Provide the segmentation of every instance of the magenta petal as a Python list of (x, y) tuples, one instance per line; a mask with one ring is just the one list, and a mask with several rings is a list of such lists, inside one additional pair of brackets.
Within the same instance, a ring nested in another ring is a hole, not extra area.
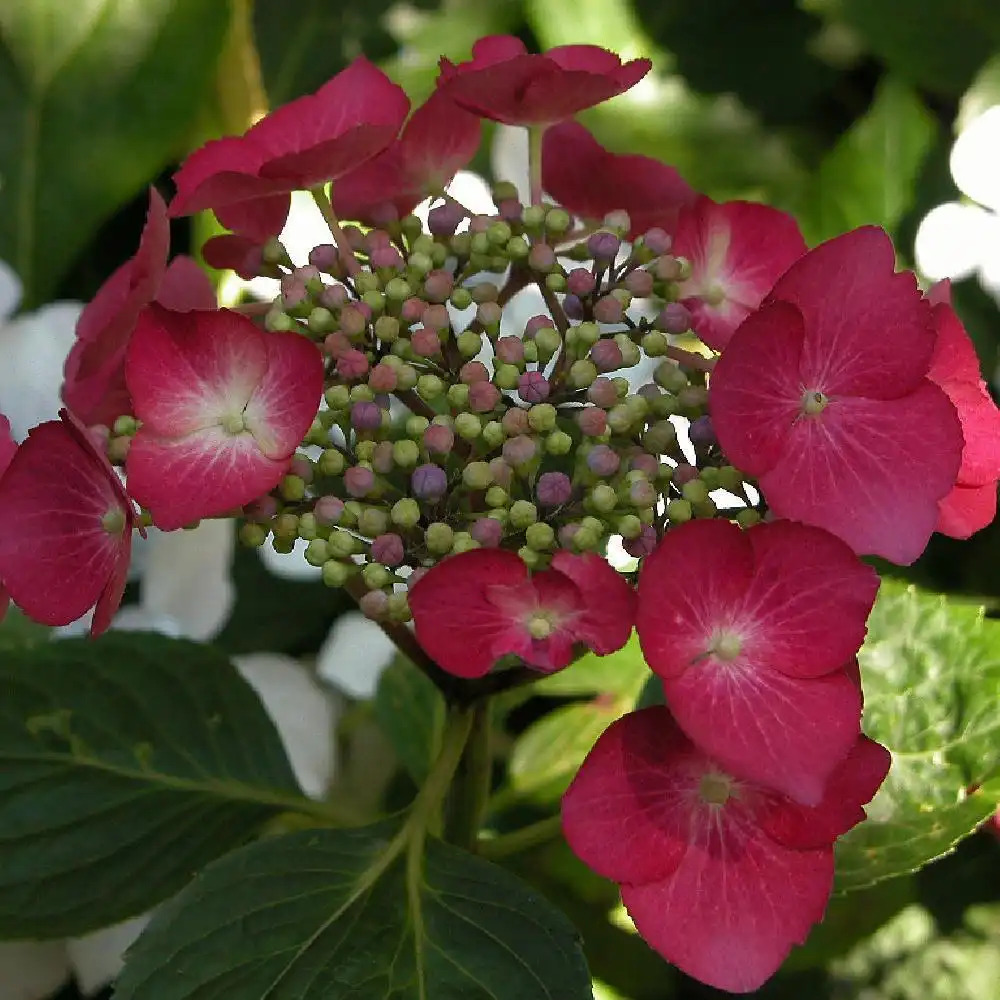
[(285, 225), (291, 206), (290, 194), (285, 192), (278, 193), (265, 193), (255, 197), (239, 200), (232, 203), (218, 205), (214, 210), (219, 221), (234, 233), (259, 243), (263, 243), (280, 234)]
[(772, 468), (760, 475), (760, 486), (775, 514), (825, 528), (845, 540), (858, 554), (876, 554), (904, 566), (913, 562), (924, 549), (937, 521), (937, 503), (953, 487), (959, 468), (962, 444), (961, 430), (955, 410), (942, 390), (926, 380), (916, 391), (898, 399), (833, 398), (822, 413), (796, 421), (789, 434), (785, 454)]
[(833, 885), (833, 850), (792, 851), (780, 847), (737, 816), (725, 823), (701, 826), (677, 870), (665, 880), (622, 886), (622, 899), (640, 934), (651, 946), (686, 973), (716, 988), (741, 993), (753, 992), (775, 973), (793, 946), (804, 942), (812, 926), (821, 920)]
[(934, 531), (959, 539), (965, 539), (990, 524), (997, 515), (997, 486), (994, 481), (982, 486), (968, 486), (956, 485), (949, 494), (940, 501), (938, 507), (938, 517)]
[(9, 465), (17, 451), (17, 444), (14, 440), (11, 434), (9, 421), (4, 415), (0, 414), (0, 478)]
[(552, 568), (572, 580), (582, 595), (584, 608), (575, 626), (576, 633), (597, 655), (607, 655), (623, 647), (631, 634), (636, 614), (636, 593), (626, 579), (611, 567), (606, 560), (592, 553), (575, 555), (560, 549), (552, 558)]
[(159, 304), (172, 311), (183, 312), (195, 310), (211, 310), (217, 306), (216, 293), (207, 275), (194, 259), (186, 255), (179, 255), (171, 261), (164, 274), (156, 299)]

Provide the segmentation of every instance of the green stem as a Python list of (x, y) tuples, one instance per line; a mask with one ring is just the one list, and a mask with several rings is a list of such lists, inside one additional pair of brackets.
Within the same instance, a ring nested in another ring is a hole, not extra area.
[(510, 833), (490, 838), (481, 838), (478, 843), (478, 853), (486, 859), (499, 859), (531, 848), (555, 839), (561, 835), (561, 816), (555, 815)]
[(545, 129), (545, 125), (534, 125), (528, 127), (529, 149), (528, 153), (529, 163), (530, 199), (532, 205), (542, 205), (542, 141)]
[(362, 269), (333, 210), (331, 202), (323, 185), (318, 185), (309, 189), (311, 195), (324, 218), (330, 230), (342, 261), (348, 273), (352, 278), (360, 274)]
[(491, 739), (491, 702), (487, 699), (476, 704), (472, 710), (471, 735), (455, 774), (450, 793), (445, 831), (445, 839), (465, 849), (474, 850), (491, 790), (492, 764)]

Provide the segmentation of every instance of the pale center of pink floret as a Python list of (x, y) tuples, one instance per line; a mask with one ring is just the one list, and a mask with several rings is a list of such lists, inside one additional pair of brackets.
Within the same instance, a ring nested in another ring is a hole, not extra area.
[(711, 771), (704, 774), (699, 782), (698, 793), (701, 802), (708, 805), (720, 806), (726, 803), (733, 793), (733, 781), (729, 776), (719, 772)]
[(830, 400), (822, 391), (806, 389), (803, 393), (801, 400), (801, 411), (804, 415), (815, 416), (823, 412)]
[(723, 629), (714, 634), (708, 650), (719, 660), (728, 661), (736, 659), (741, 653), (743, 642), (742, 636), (731, 630)]
[(246, 426), (242, 412), (231, 412), (224, 415), (220, 421), (220, 425), (226, 433), (235, 436), (242, 433), (246, 430)]
[(125, 515), (119, 506), (112, 506), (101, 518), (101, 525), (104, 531), (110, 535), (121, 535), (125, 527)]

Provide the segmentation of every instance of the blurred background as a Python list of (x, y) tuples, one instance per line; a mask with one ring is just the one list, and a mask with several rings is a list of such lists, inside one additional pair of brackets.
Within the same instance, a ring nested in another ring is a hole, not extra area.
[[(6, 335), (53, 301), (86, 301), (137, 245), (151, 182), (169, 195), (171, 173), (186, 152), (217, 135), (239, 132), (268, 108), (313, 91), (361, 52), (379, 64), (419, 102), (433, 89), (439, 56), (466, 59), (473, 41), (484, 34), (516, 33), (534, 50), (569, 43), (597, 43), (630, 58), (650, 56), (654, 71), (631, 92), (580, 117), (610, 150), (651, 155), (677, 167), (687, 181), (716, 200), (743, 198), (763, 201), (793, 213), (811, 245), (862, 224), (882, 225), (894, 239), (902, 266), (916, 267), (927, 284), (950, 277), (954, 303), (974, 339), (987, 381), (1000, 388), (1000, 2), (994, 0), (362, 0), (0, 0), (0, 254), (22, 286), (18, 318), (0, 316), (0, 354), (12, 349)], [(1000, 840), (988, 830), (966, 840), (955, 854), (919, 872), (835, 901), (824, 924), (759, 996), (873, 1000), (990, 1000), (1000, 997)], [(614, 907), (614, 888), (587, 872), (558, 844), (518, 859), (520, 870), (566, 911), (583, 932), (601, 998), (664, 1000), (722, 996), (674, 972), (645, 947)], [(265, 650), (312, 657), (346, 606), (317, 581), (273, 572), (252, 552), (238, 552), (231, 570), (236, 598), (217, 642), (233, 654)], [(907, 576), (932, 590), (974, 596), (993, 609), (1000, 598), (1000, 524), (964, 544), (937, 537)], [(486, 122), (483, 147), (471, 168), (489, 182), (513, 146)], [(173, 252), (197, 251), (211, 223), (177, 219), (173, 229)], [(35, 348), (45, 352), (45, 322), (32, 327)], [(0, 370), (0, 411), (11, 380)]]

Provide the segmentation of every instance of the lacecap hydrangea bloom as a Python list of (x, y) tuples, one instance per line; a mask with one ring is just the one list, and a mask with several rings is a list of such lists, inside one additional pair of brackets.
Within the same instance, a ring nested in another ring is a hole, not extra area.
[[(807, 249), (793, 217), (764, 205), (709, 200), (666, 163), (607, 150), (572, 116), (631, 88), (650, 68), (589, 45), (530, 54), (516, 38), (482, 38), (467, 63), (442, 62), (436, 92), (417, 110), (383, 73), (361, 57), (316, 93), (279, 109), (242, 135), (207, 144), (180, 167), (169, 206), (154, 192), (140, 250), (85, 312), (67, 371), (64, 418), (38, 427), (15, 452), (0, 483), (0, 575), (15, 601), (41, 621), (68, 621), (96, 603), (95, 634), (109, 622), (132, 532), (150, 524), (171, 531), (205, 518), (240, 518), (242, 542), (303, 555), (403, 647), (458, 684), (481, 684), (515, 664), (541, 675), (564, 668), (585, 651), (613, 655), (636, 632), (650, 670), (662, 683), (665, 704), (623, 717), (600, 738), (563, 801), (568, 843), (597, 872), (616, 882), (642, 936), (686, 972), (725, 990), (756, 990), (822, 917), (832, 886), (834, 841), (859, 821), (888, 770), (888, 753), (861, 733), (862, 682), (856, 660), (879, 581), (861, 555), (913, 563), (936, 530), (964, 537), (993, 518), (998, 472), (997, 417), (956, 314), (922, 294), (912, 274), (897, 271), (889, 237), (870, 226)], [(274, 302), (222, 311), (201, 305), (198, 272), (167, 260), (165, 219), (211, 209), (230, 231), (204, 248), (210, 263), (281, 281)], [(482, 118), (530, 130), (530, 196), (522, 203), (513, 184), (496, 184), (492, 213), (471, 213), (447, 188), (477, 149)], [(296, 263), (278, 240), (294, 190), (309, 190), (329, 226), (329, 238)], [(512, 300), (533, 287), (545, 307), (511, 330)], [(620, 539), (638, 568), (621, 574), (605, 560), (609, 539)], [(411, 211), (429, 197), (426, 225)], [(72, 563), (78, 586), (59, 584)]]

